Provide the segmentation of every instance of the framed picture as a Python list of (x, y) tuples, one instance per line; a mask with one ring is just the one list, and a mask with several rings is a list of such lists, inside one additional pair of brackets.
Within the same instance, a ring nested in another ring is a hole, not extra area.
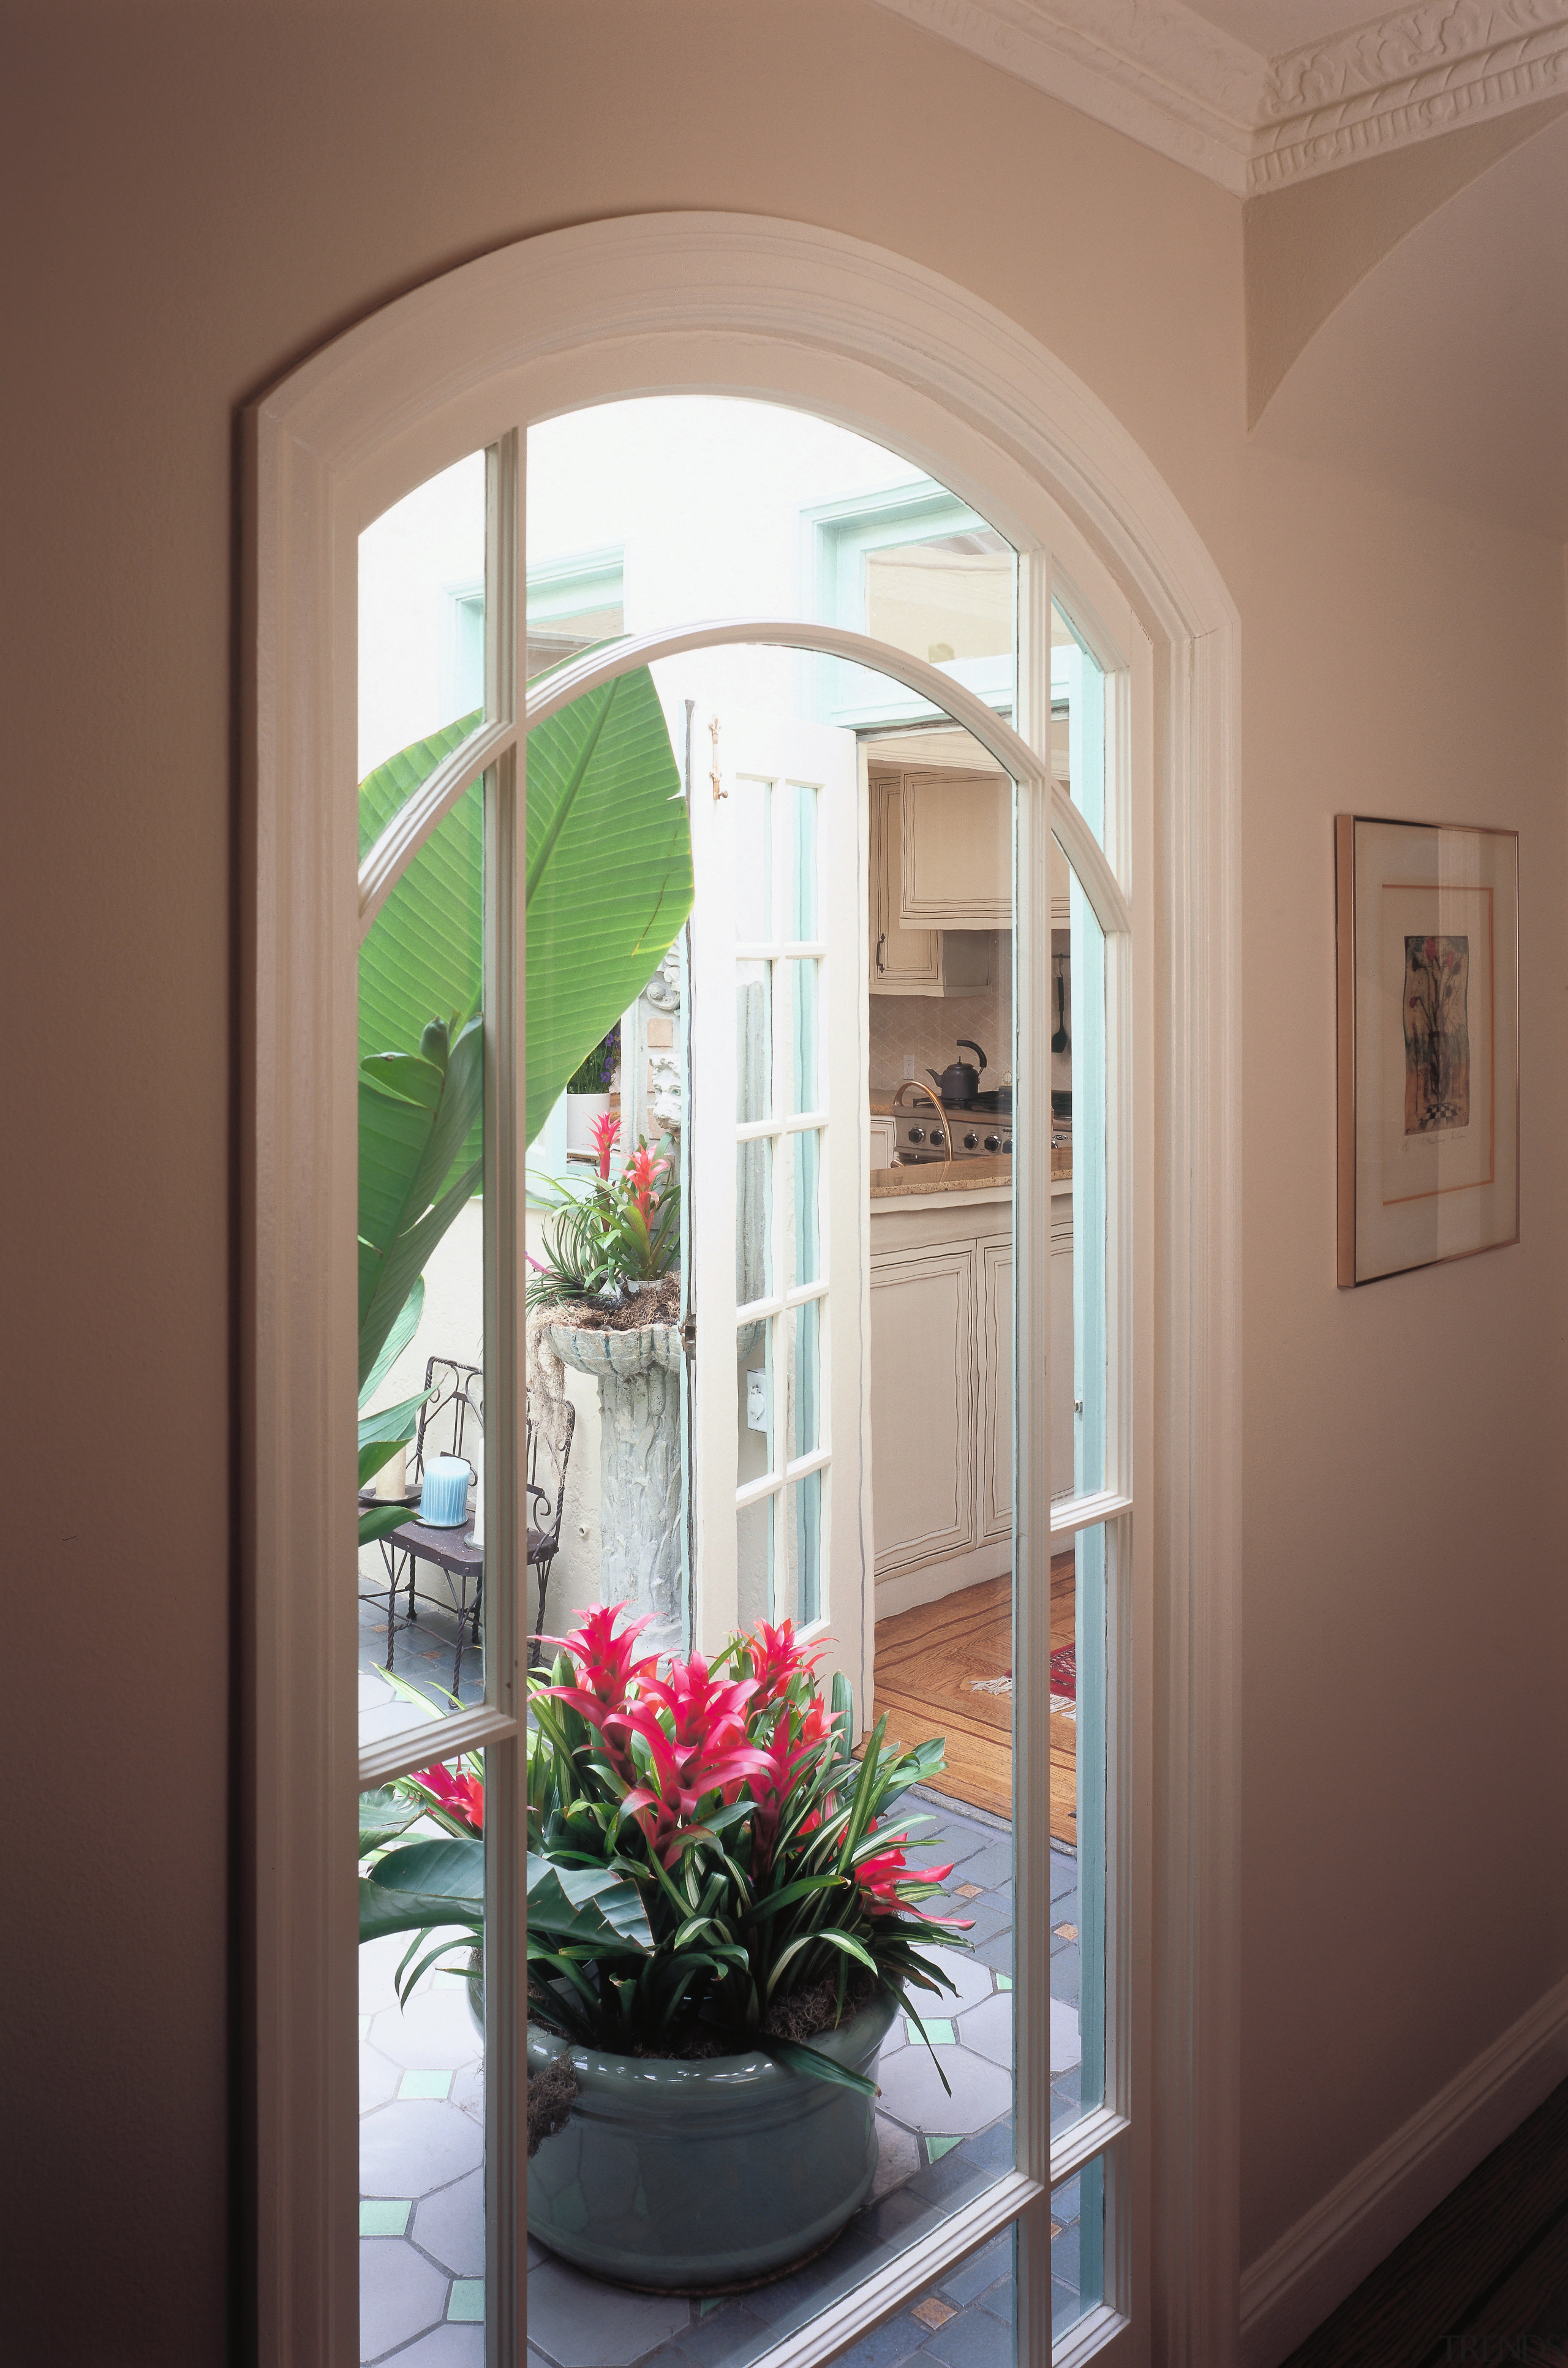
[(1338, 1023), (1338, 1283), (1344, 1288), (1513, 1243), (1518, 1239), (1517, 833), (1497, 829), (1410, 823), (1342, 814), (1335, 817)]

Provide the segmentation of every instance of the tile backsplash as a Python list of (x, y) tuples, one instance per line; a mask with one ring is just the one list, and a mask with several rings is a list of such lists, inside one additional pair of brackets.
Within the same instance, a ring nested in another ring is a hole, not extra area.
[[(953, 1061), (973, 1057), (957, 1049), (959, 1038), (972, 1039), (990, 1054), (990, 1065), (981, 1080), (983, 1090), (998, 1087), (1012, 1067), (1010, 960), (1006, 958), (993, 964), (995, 982), (991, 989), (969, 998), (871, 996), (869, 999), (869, 1086), (889, 1090), (903, 1080), (904, 1056), (914, 1057), (923, 1078), (927, 1067), (940, 1071)], [(1010, 948), (1010, 937), (1001, 934), (1001, 948)]]

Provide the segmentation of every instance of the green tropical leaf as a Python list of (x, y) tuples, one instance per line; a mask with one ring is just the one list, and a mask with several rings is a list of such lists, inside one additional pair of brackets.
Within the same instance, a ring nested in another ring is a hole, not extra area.
[(529, 734), (527, 751), (528, 1135), (534, 1138), (580, 1062), (641, 992), (677, 936), (692, 907), (693, 876), (688, 818), (662, 710), (648, 669), (640, 668), (580, 698)]
[[(483, 973), (483, 789), (477, 781), (463, 795), (400, 874), (366, 936), (359, 960), (359, 1042), (361, 1059), (394, 1047), (413, 1048), (432, 1015), (470, 1014), (480, 1005)], [(400, 752), (366, 778), (358, 792), (360, 860), (420, 785), (483, 719), (479, 711)]]
[(380, 1386), (415, 1335), (422, 1317), (426, 1295), (424, 1280), (421, 1276), (415, 1282), (390, 1331), (376, 1360), (360, 1389), (359, 1403), (362, 1406)]
[(875, 2082), (806, 2044), (753, 2032), (746, 2034), (747, 2044), (795, 2073), (847, 2087), (872, 2099), (881, 2094)]
[(406, 1505), (390, 1504), (361, 1510), (358, 1520), (358, 1545), (363, 1546), (389, 1534), (413, 1518), (414, 1508)]
[(634, 1884), (604, 1870), (560, 1867), (530, 1850), (528, 1860), (528, 1914), (529, 1931), (559, 1947), (562, 1943), (612, 1944), (645, 1952), (654, 1945), (642, 1896)]
[(362, 1859), (401, 1836), (421, 1815), (420, 1807), (392, 1788), (383, 1788), (361, 1794), (359, 1804), (359, 1854)]
[(424, 1030), (422, 1052), (441, 1075), (435, 1104), (411, 1100), (391, 1087), (399, 1064), (376, 1061), (362, 1064), (359, 1094), (359, 1370), (362, 1377), (371, 1372), (428, 1256), (477, 1185), (481, 1168), (476, 1161), (452, 1176), (453, 1166), (481, 1111), (483, 1076), (483, 1023), (476, 1017), (460, 1029), (449, 1051), (445, 1023), (432, 1023)]

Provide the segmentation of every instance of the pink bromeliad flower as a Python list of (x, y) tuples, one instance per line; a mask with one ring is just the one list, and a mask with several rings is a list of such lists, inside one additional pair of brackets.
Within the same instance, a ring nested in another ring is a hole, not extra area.
[(452, 1816), (465, 1823), (476, 1836), (483, 1835), (484, 1786), (482, 1780), (465, 1772), (455, 1774), (443, 1765), (437, 1764), (416, 1772), (413, 1779)]
[(544, 1637), (540, 1641), (561, 1647), (577, 1661), (581, 1683), (546, 1689), (548, 1694), (567, 1703), (604, 1736), (611, 1757), (623, 1775), (628, 1773), (619, 1742), (606, 1736), (607, 1720), (625, 1710), (631, 1688), (656, 1672), (657, 1656), (635, 1659), (635, 1642), (653, 1616), (646, 1614), (617, 1632), (614, 1625), (626, 1606), (597, 1606), (584, 1617), (581, 1626), (564, 1638)]
[(671, 1165), (668, 1159), (656, 1157), (644, 1142), (627, 1161), (624, 1173), (627, 1185), (646, 1225), (651, 1224), (653, 1199), (662, 1178)]
[(826, 1644), (808, 1653), (795, 1641), (793, 1620), (788, 1618), (777, 1628), (760, 1620), (746, 1643), (757, 1686), (757, 1708), (772, 1703), (786, 1691), (791, 1679), (802, 1670), (814, 1674), (815, 1665), (824, 1656)]
[(926, 1910), (905, 1894), (910, 1885), (937, 1889), (952, 1872), (952, 1863), (918, 1870), (907, 1865), (903, 1845), (908, 1840), (907, 1834), (885, 1836), (887, 1846), (881, 1853), (861, 1862), (855, 1873), (867, 1911), (871, 1915), (911, 1914), (923, 1920), (960, 1930), (971, 1929), (972, 1919), (937, 1916)]
[(619, 1130), (619, 1117), (607, 1111), (595, 1119), (590, 1129), (591, 1139), (597, 1164), (597, 1172), (601, 1180), (608, 1180), (611, 1156)]

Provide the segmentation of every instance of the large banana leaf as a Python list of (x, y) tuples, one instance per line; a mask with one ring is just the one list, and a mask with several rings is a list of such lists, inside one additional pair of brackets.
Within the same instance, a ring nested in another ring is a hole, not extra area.
[(528, 746), (527, 916), (527, 1133), (534, 1139), (581, 1060), (644, 987), (687, 920), (694, 898), (689, 822), (664, 717), (650, 673), (642, 667), (585, 695), (530, 734)]
[(373, 1369), (429, 1255), (480, 1180), (480, 1163), (473, 1159), (453, 1171), (481, 1110), (483, 1091), (483, 1022), (476, 1017), (450, 1041), (445, 1022), (434, 1019), (422, 1031), (419, 1057), (389, 1053), (361, 1064), (358, 1131), (359, 1372), (361, 1387)]
[[(576, 1066), (645, 985), (686, 921), (693, 894), (689, 828), (676, 766), (650, 674), (641, 668), (580, 699), (528, 735), (527, 881), (528, 1133), (536, 1135)], [(466, 1016), (477, 1008), (482, 987), (483, 805), (477, 784), (460, 802), (403, 871), (367, 936), (359, 960), (361, 1058), (415, 1043), (431, 1017)], [(404, 749), (367, 778), (359, 791), (361, 856), (415, 788), (474, 727), (476, 714)]]

